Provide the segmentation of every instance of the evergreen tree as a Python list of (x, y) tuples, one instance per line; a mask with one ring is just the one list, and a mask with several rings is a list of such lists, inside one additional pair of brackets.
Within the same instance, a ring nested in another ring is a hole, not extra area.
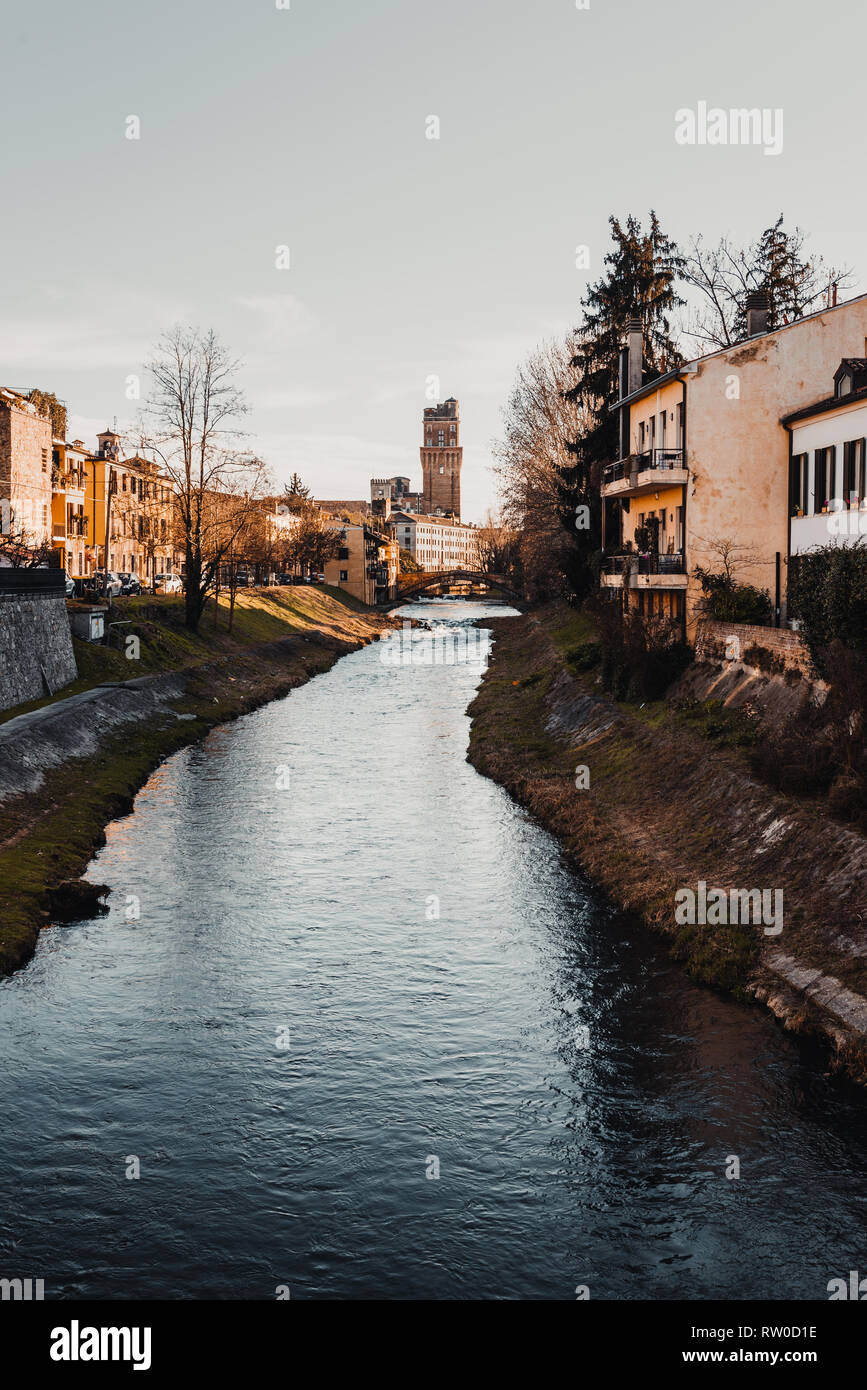
[(303, 483), (296, 471), (284, 487), (283, 501), (290, 511), (297, 513), (301, 512), (310, 497), (310, 488)]
[(619, 358), (628, 318), (641, 317), (643, 332), (643, 380), (652, 380), (681, 362), (669, 315), (683, 303), (674, 286), (685, 265), (674, 242), (662, 232), (656, 214), (651, 209), (647, 233), (637, 218), (629, 216), (624, 225), (612, 215), (609, 219), (614, 246), (604, 257), (606, 273), (588, 289), (582, 302), (583, 322), (576, 330), (579, 347), (570, 364), (578, 373), (576, 382), (564, 395), (577, 405), (583, 426), (580, 435), (568, 444), (571, 462), (560, 468), (561, 521), (574, 540), (569, 555), (567, 580), (579, 598), (587, 593), (595, 581), (593, 556), (599, 549), (601, 509), (599, 483), (602, 464), (615, 458), (618, 448), (618, 421), (610, 409), (619, 394)]
[[(814, 263), (803, 256), (805, 234), (798, 228), (789, 234), (783, 227), (783, 213), (776, 222), (765, 230), (753, 247), (748, 282), (752, 289), (767, 292), (769, 301), (768, 330), (772, 331), (809, 313), (825, 286), (821, 258)], [(735, 324), (735, 339), (747, 338), (745, 297), (740, 297)]]

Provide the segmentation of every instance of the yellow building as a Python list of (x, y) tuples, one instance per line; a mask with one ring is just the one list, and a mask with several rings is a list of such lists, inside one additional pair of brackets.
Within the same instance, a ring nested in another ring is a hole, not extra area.
[[(111, 430), (98, 435), (98, 451), (91, 458), (86, 506), (89, 532), (89, 545), (87, 553), (88, 572), (100, 569), (134, 574), (144, 586), (156, 575), (177, 572), (176, 524), (173, 486), (156, 463), (138, 456), (120, 459), (120, 437)], [(106, 526), (108, 522), (109, 542), (106, 548)]]
[(89, 453), (80, 439), (70, 442), (56, 437), (53, 441), (51, 485), (52, 489), (51, 514), (52, 548), (60, 553), (60, 564), (73, 578), (87, 574), (86, 559), (89, 536), (89, 524), (86, 505), (88, 482)]

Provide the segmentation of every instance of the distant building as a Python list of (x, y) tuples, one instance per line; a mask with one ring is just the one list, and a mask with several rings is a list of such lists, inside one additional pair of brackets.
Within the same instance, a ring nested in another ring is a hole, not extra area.
[(460, 442), (460, 415), (458, 401), (451, 396), (443, 403), (423, 410), (423, 441), (420, 452), (423, 480), (423, 511), (429, 514), (439, 514), (451, 516), (459, 520), (461, 512), (460, 479), (463, 451)]
[(420, 450), (423, 484), (420, 492), (410, 490), (410, 478), (402, 475), (370, 479), (371, 512), (382, 522), (388, 521), (391, 514), (397, 511), (421, 515), (438, 515), (460, 521), (460, 479), (463, 451), (460, 442), (460, 414), (457, 400), (451, 397), (443, 403), (424, 409), (422, 425), (423, 435)]
[(86, 574), (86, 557), (90, 528), (87, 512), (87, 496), (90, 453), (82, 441), (77, 439), (71, 442), (54, 437), (52, 453), (52, 546), (59, 554), (59, 563), (73, 578)]
[(395, 540), (363, 524), (345, 526), (343, 543), (336, 558), (325, 563), (325, 582), (339, 587), (368, 605), (393, 601), (397, 595), (398, 567), (398, 547)]
[[(176, 527), (175, 498), (173, 484), (156, 463), (138, 456), (120, 459), (120, 437), (113, 431), (107, 430), (98, 436), (98, 452), (90, 460), (90, 481), (86, 506), (89, 517), (89, 546), (84, 558), (89, 572), (100, 568), (134, 574), (144, 586), (157, 574), (175, 572), (179, 564), (175, 543)], [(108, 545), (105, 539), (108, 522)]]
[(477, 528), (443, 517), (420, 515), (398, 511), (391, 514), (388, 522), (391, 532), (401, 549), (408, 551), (424, 571), (431, 572), (464, 569), (478, 569)]

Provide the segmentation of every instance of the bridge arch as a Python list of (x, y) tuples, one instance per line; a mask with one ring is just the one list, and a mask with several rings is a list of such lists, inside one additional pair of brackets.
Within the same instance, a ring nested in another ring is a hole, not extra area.
[(484, 585), (488, 588), (497, 590), (498, 594), (518, 601), (520, 597), (511, 582), (505, 576), (464, 569), (447, 571), (431, 571), (403, 576), (399, 584), (399, 598), (411, 597), (425, 593), (437, 588), (460, 584)]

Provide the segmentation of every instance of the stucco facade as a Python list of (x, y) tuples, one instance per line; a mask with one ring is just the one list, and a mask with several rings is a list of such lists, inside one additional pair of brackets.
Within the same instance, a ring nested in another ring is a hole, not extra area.
[[(694, 570), (699, 566), (718, 572), (722, 566), (715, 545), (728, 540), (740, 547), (736, 579), (768, 591), (780, 622), (785, 619), (787, 565), (789, 550), (789, 433), (782, 419), (827, 397), (829, 384), (842, 359), (867, 357), (867, 296), (862, 296), (699, 359), (626, 395), (618, 409), (628, 412), (628, 453), (605, 471), (603, 478), (607, 532), (602, 545), (610, 557), (603, 565), (602, 585), (639, 595), (641, 575), (627, 572), (641, 565), (609, 554), (634, 535), (639, 513), (666, 512), (659, 548), (659, 563), (664, 569), (667, 550), (680, 551), (682, 574), (646, 576), (661, 594), (661, 610), (678, 613), (677, 591), (684, 589), (687, 636), (694, 634), (702, 592)], [(622, 536), (611, 536), (613, 505), (629, 505), (622, 518)]]

